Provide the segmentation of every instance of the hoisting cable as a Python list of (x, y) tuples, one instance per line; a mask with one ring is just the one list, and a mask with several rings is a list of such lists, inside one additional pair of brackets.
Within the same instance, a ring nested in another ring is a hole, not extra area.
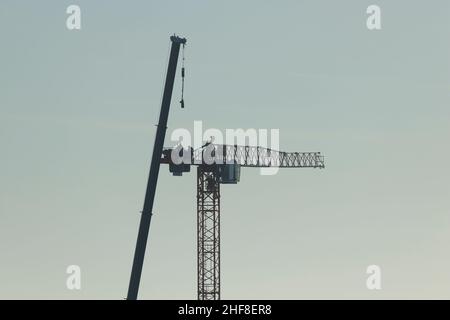
[(185, 45), (183, 42), (182, 47), (182, 70), (181, 68), (182, 83), (181, 100), (180, 99), (181, 108), (184, 108), (184, 88), (185, 70)]

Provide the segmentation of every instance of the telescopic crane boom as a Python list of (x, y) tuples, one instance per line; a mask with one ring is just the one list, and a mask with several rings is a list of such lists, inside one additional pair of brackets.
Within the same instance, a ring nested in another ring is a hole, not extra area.
[(154, 201), (160, 165), (160, 160), (163, 149), (172, 94), (180, 47), (186, 43), (186, 39), (175, 36), (170, 37), (171, 43), (171, 48), (162, 102), (153, 151), (148, 181), (142, 214), (141, 216), (133, 263), (127, 297), (128, 301), (137, 299), (141, 275), (152, 214), (153, 203)]

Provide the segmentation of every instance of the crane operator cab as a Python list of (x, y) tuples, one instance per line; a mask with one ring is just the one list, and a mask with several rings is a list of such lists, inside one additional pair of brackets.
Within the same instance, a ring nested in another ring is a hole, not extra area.
[(240, 172), (241, 166), (235, 162), (236, 163), (228, 163), (220, 165), (219, 169), (220, 177), (220, 183), (225, 184), (237, 184), (240, 180)]

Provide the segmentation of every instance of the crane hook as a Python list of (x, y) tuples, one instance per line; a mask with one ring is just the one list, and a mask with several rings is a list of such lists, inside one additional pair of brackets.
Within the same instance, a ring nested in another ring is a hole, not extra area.
[(182, 83), (182, 87), (180, 104), (182, 109), (184, 108), (184, 88), (185, 70), (185, 49), (185, 45), (183, 42), (182, 47), (182, 67), (181, 71)]

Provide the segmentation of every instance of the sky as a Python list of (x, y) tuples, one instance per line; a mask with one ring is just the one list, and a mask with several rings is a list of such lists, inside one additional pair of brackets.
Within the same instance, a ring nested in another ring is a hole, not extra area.
[[(242, 168), (240, 184), (221, 187), (222, 299), (450, 299), (450, 176), (448, 139), (450, 135), (450, 4), (447, 0), (417, 1), (406, 0), (284, 1), (64, 1), (0, 1), (0, 299), (123, 299), (126, 295), (147, 180), (170, 45), (169, 36), (176, 33), (187, 38), (186, 56), (185, 109), (179, 109), (180, 77), (177, 73), (165, 145), (171, 146), (170, 133), (177, 128), (193, 129), (194, 121), (202, 121), (204, 128), (233, 129), (279, 129), (281, 151), (320, 151), (325, 157), (326, 169), (286, 169), (273, 176), (260, 176), (258, 169)], [(196, 299), (196, 172), (173, 178), (165, 166), (161, 168), (139, 297), (143, 299)], [(73, 3), (81, 6), (81, 30), (66, 29), (66, 8)], [(368, 31), (366, 8), (373, 3), (381, 8), (381, 30)], [(367, 266), (380, 266), (382, 290), (367, 290)], [(66, 285), (68, 265), (81, 267), (81, 290), (69, 290)]]

